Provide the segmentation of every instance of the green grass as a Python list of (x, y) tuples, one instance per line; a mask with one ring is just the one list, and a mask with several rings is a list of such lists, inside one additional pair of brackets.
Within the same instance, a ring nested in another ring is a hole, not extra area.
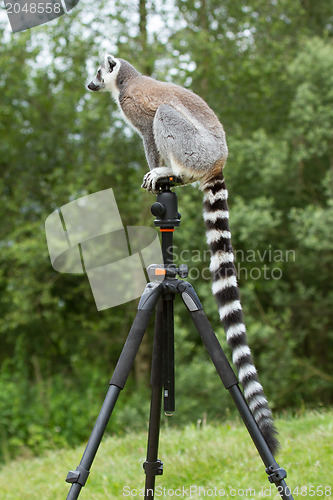
[[(164, 474), (156, 479), (156, 498), (223, 498), (217, 494), (221, 488), (225, 491), (224, 498), (279, 498), (274, 485), (270, 488), (264, 466), (244, 426), (238, 421), (218, 425), (188, 426), (182, 429), (162, 429), (159, 457), (164, 463)], [(317, 412), (312, 411), (299, 416), (277, 419), (282, 449), (277, 458), (278, 463), (288, 471), (287, 483), (295, 493), (293, 498), (314, 498), (333, 499), (333, 411)], [(142, 464), (145, 460), (146, 448), (146, 432), (142, 429), (142, 433), (108, 438), (103, 441), (95, 459), (88, 482), (81, 492), (79, 500), (101, 500), (125, 498), (143, 498), (139, 494), (144, 484)], [(76, 449), (51, 452), (39, 458), (28, 458), (16, 460), (4, 466), (0, 471), (0, 500), (65, 500), (69, 489), (64, 480), (69, 469), (76, 469), (84, 450), (83, 446)], [(202, 487), (200, 494), (189, 491), (191, 487)], [(161, 494), (163, 487), (170, 492), (166, 495)]]

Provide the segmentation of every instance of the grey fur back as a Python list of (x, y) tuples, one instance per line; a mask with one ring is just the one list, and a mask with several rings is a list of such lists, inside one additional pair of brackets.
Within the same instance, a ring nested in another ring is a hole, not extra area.
[(218, 130), (214, 133), (205, 127), (179, 102), (174, 102), (173, 106), (168, 104), (164, 104), (159, 107), (154, 118), (153, 127), (154, 139), (158, 150), (167, 165), (172, 166), (178, 170), (174, 174), (179, 175), (182, 171), (201, 176), (206, 174), (208, 169), (212, 169), (222, 158), (224, 162), (227, 155), (227, 151), (223, 129)]

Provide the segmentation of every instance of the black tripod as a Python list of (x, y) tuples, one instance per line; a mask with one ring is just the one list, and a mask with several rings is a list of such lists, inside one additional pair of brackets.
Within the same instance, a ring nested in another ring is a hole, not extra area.
[(229, 391), (240, 414), (265, 465), (269, 481), (275, 484), (281, 497), (285, 499), (293, 499), (284, 479), (287, 475), (285, 470), (279, 467), (259, 429), (238, 385), (238, 381), (203, 310), (201, 303), (192, 285), (185, 281), (178, 279), (187, 277), (187, 266), (181, 264), (178, 269), (173, 262), (173, 228), (180, 225), (180, 215), (177, 206), (177, 195), (169, 189), (175, 184), (175, 179), (170, 177), (158, 182), (160, 191), (151, 209), (156, 218), (154, 222), (159, 227), (162, 234), (162, 247), (164, 266), (152, 266), (148, 274), (165, 275), (164, 281), (151, 280), (147, 285), (139, 302), (137, 313), (110, 382), (110, 386), (80, 463), (76, 470), (69, 472), (66, 481), (72, 484), (66, 500), (77, 499), (82, 488), (86, 482), (95, 456), (119, 394), (126, 382), (150, 318), (156, 306), (155, 327), (151, 374), (151, 384), (152, 388), (147, 453), (147, 459), (143, 465), (146, 476), (145, 489), (145, 500), (154, 498), (155, 476), (163, 474), (163, 464), (158, 458), (158, 451), (162, 397), (162, 391), (164, 398), (164, 412), (173, 413), (175, 407), (174, 392), (174, 328), (173, 301), (176, 294), (180, 295), (192, 319), (225, 387)]

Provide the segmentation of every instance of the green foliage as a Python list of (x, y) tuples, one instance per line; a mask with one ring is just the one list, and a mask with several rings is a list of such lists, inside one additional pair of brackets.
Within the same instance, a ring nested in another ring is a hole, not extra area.
[[(329, 2), (279, 1), (176, 1), (174, 6), (119, 1), (111, 8), (107, 1), (97, 7), (82, 0), (70, 16), (64, 16), (47, 25), (11, 35), (1, 27), (0, 184), (1, 201), (0, 254), (0, 452), (7, 459), (20, 453), (36, 453), (49, 447), (77, 444), (88, 437), (136, 310), (136, 301), (98, 313), (86, 277), (60, 274), (52, 270), (46, 246), (44, 224), (48, 215), (59, 206), (86, 194), (113, 187), (124, 225), (153, 225), (149, 207), (155, 199), (138, 188), (147, 167), (141, 140), (124, 125), (110, 95), (89, 93), (84, 86), (97, 67), (102, 47), (133, 62), (141, 71), (188, 86), (206, 99), (225, 125), (230, 153), (225, 173), (229, 193), (230, 221), (249, 340), (261, 379), (273, 407), (277, 410), (332, 403), (333, 341), (332, 295), (333, 149), (333, 81), (332, 10)], [(177, 402), (176, 424), (224, 417), (234, 411), (182, 305), (176, 302)], [(198, 189), (189, 187), (178, 191), (182, 223), (175, 233), (175, 251), (178, 262), (190, 265), (190, 278), (224, 347), (227, 347), (211, 292), (202, 214), (202, 196)], [(148, 373), (139, 382), (137, 369), (145, 354), (142, 350), (116, 409), (109, 431), (120, 432), (139, 428), (147, 419), (149, 402)], [(153, 333), (150, 326), (144, 349), (150, 353)]]
[(91, 388), (86, 388), (85, 399), (80, 398), (77, 388), (72, 382), (66, 382), (62, 376), (56, 376), (45, 381), (39, 381), (33, 384), (27, 379), (23, 381), (16, 377), (12, 379), (7, 375), (1, 377), (1, 392), (0, 403), (1, 427), (6, 430), (2, 432), (2, 452), (5, 458), (18, 454), (33, 454), (37, 455), (49, 448), (62, 447), (68, 445), (75, 445), (85, 438), (87, 425), (92, 422), (97, 409), (96, 402), (92, 396)]

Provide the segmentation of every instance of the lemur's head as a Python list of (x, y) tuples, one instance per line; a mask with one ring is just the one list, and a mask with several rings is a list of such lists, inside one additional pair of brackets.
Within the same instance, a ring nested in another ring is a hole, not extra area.
[(88, 88), (93, 91), (108, 91), (113, 92), (116, 88), (116, 80), (121, 64), (120, 60), (117, 59), (111, 55), (106, 55), (104, 61), (98, 69), (96, 77), (89, 83)]

